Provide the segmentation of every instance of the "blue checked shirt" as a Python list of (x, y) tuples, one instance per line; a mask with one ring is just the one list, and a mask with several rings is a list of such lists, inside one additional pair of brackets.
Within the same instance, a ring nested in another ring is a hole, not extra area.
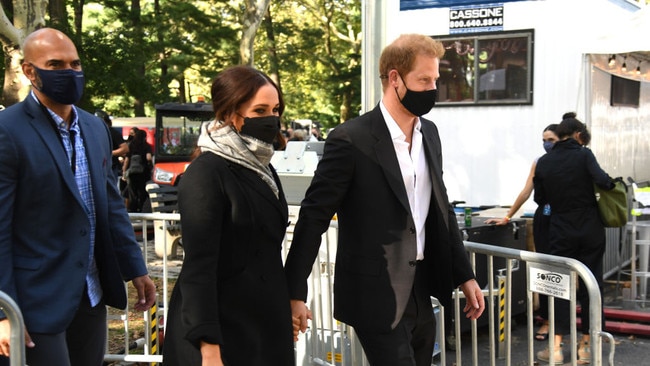
[[(93, 307), (101, 301), (103, 294), (100, 283), (97, 266), (94, 255), (94, 249), (96, 230), (96, 219), (95, 204), (92, 190), (89, 166), (80, 129), (76, 108), (72, 105), (72, 122), (68, 131), (65, 121), (59, 116), (48, 109), (48, 111), (57, 125), (61, 138), (69, 160), (74, 156), (76, 157), (74, 162), (70, 161), (71, 167), (75, 175), (75, 180), (81, 196), (85, 205), (85, 209), (90, 225), (90, 233), (89, 268), (86, 276), (86, 280), (90, 302)], [(74, 140), (70, 139), (72, 135)], [(75, 131), (71, 135), (71, 131)]]

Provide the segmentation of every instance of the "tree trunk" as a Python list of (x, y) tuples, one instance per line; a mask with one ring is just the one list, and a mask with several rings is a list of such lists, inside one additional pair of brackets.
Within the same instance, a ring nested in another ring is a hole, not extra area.
[(242, 23), (243, 27), (242, 34), (242, 38), (240, 44), (240, 64), (252, 66), (254, 65), (254, 42), (255, 36), (270, 3), (270, 0), (246, 0), (246, 8)]
[(21, 101), (29, 92), (30, 88), (30, 84), (24, 82), (24, 79), (21, 66), (22, 54), (20, 50), (17, 47), (11, 50), (5, 50), (5, 67), (2, 104), (3, 106), (7, 107)]
[[(161, 87), (163, 89), (162, 94), (165, 95), (169, 95), (169, 89), (167, 80), (169, 67), (165, 53), (164, 44), (164, 31), (162, 26), (158, 25), (156, 29), (157, 35), (157, 40), (160, 46), (159, 47), (160, 51), (159, 55), (160, 65), (160, 70), (161, 76), (160, 80), (163, 81)], [(161, 24), (163, 16), (161, 9), (159, 0), (154, 0), (154, 15), (157, 20), (157, 24)]]
[[(134, 34), (138, 39), (142, 39), (142, 31), (140, 18), (141, 16), (141, 6), (139, 0), (131, 0), (131, 22), (134, 29)], [(134, 98), (134, 115), (137, 117), (141, 117), (145, 116), (145, 98), (143, 98), (143, 93), (142, 88), (136, 87), (133, 94)], [(135, 77), (139, 80), (144, 81), (145, 77), (145, 65), (136, 58), (138, 63), (135, 69), (136, 74)]]
[(263, 21), (266, 32), (267, 38), (266, 42), (268, 50), (270, 67), (268, 71), (269, 76), (276, 84), (281, 91), (281, 84), (279, 72), (279, 62), (276, 50), (276, 43), (273, 28), (273, 23), (269, 7), (267, 11)]
[[(68, 22), (68, 16), (66, 8), (66, 0), (50, 0), (48, 6), (49, 15), (50, 21), (50, 27), (57, 29), (71, 36), (71, 32), (70, 26)], [(79, 41), (78, 34), (76, 40)]]
[(24, 98), (29, 93), (29, 85), (26, 78), (22, 77), (22, 73), (21, 64), (22, 56), (20, 48), (26, 36), (35, 30), (45, 25), (44, 15), (47, 7), (47, 0), (14, 0), (12, 9), (13, 19), (13, 23), (9, 21), (3, 8), (0, 9), (0, 41), (2, 44), (5, 60), (5, 75), (2, 98), (2, 105), (6, 107), (16, 103)]
[(83, 12), (83, 8), (85, 4), (85, 0), (73, 0), (72, 2), (74, 14), (74, 30), (77, 41), (77, 44), (81, 45), (82, 28)]

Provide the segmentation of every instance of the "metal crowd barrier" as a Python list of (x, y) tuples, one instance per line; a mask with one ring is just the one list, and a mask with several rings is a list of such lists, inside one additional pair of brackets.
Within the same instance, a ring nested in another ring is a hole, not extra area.
[(26, 356), (25, 355), (25, 334), (23, 317), (19, 308), (13, 299), (4, 292), (0, 291), (0, 308), (6, 315), (10, 325), (10, 366), (21, 366), (25, 365)]
[[(477, 254), (487, 256), (488, 283), (483, 291), (486, 300), (486, 309), (482, 317), (488, 316), (490, 365), (496, 365), (497, 359), (504, 360), (506, 365), (512, 365), (512, 271), (525, 270), (527, 282), (527, 356), (529, 365), (535, 365), (533, 310), (533, 291), (549, 295), (549, 320), (550, 324), (549, 349), (554, 349), (554, 296), (570, 300), (570, 308), (576, 309), (577, 277), (582, 278), (588, 290), (591, 307), (590, 322), (592, 365), (603, 366), (602, 337), (609, 338), (609, 364), (614, 365), (615, 344), (612, 335), (602, 331), (603, 324), (600, 315), (602, 308), (601, 297), (597, 282), (590, 270), (582, 263), (573, 259), (465, 241), (465, 247), (469, 253), (471, 262), (475, 267)], [(334, 261), (336, 250), (337, 222), (332, 220), (329, 231), (324, 234), (318, 258), (315, 263), (310, 278), (308, 303), (314, 317), (307, 332), (296, 345), (297, 365), (302, 366), (314, 365), (341, 366), (365, 366), (369, 365), (352, 328), (335, 320), (332, 315), (333, 299), (332, 294)], [(439, 348), (439, 360), (441, 365), (446, 365), (444, 318), (445, 312), (443, 307), (438, 320)], [(471, 324), (471, 360), (465, 364), (478, 365), (478, 328), (475, 319)], [(455, 323), (456, 356), (455, 365), (463, 366), (460, 321)], [(537, 278), (538, 274), (548, 275), (552, 273), (563, 275), (563, 283), (550, 286)], [(454, 303), (453, 315), (457, 319), (462, 318), (461, 305), (462, 292), (458, 290), (453, 293)], [(497, 270), (494, 276), (494, 258), (505, 258), (506, 267)], [(571, 347), (571, 365), (577, 365), (577, 347)], [(577, 330), (573, 326), (570, 336), (572, 346), (577, 344)], [(290, 248), (291, 232), (288, 233), (285, 251)], [(576, 324), (576, 313), (571, 311), (571, 324)], [(525, 268), (519, 268), (519, 264), (525, 262)], [(437, 304), (436, 299), (432, 298), (432, 304)], [(496, 305), (500, 311), (495, 311)]]
[[(109, 317), (108, 321), (122, 320), (125, 331), (123, 354), (115, 354), (105, 353), (104, 362), (118, 362), (127, 363), (144, 362), (154, 365), (163, 361), (160, 352), (160, 339), (158, 339), (158, 321), (162, 316), (163, 322), (162, 329), (167, 318), (167, 314), (169, 294), (169, 261), (167, 255), (157, 259), (162, 262), (161, 266), (162, 289), (157, 289), (162, 292), (162, 296), (158, 296), (155, 306), (149, 311), (142, 313), (144, 324), (144, 341), (137, 340), (132, 343), (129, 331), (128, 315), (131, 304), (127, 304), (127, 308), (118, 316)], [(155, 245), (163, 246), (163, 253), (168, 253), (167, 248), (173, 244), (168, 241), (169, 236), (164, 234), (167, 230), (167, 226), (171, 226), (180, 221), (180, 214), (176, 213), (129, 213), (130, 218), (136, 232), (140, 233), (144, 260), (150, 270), (150, 276), (155, 277), (151, 270), (150, 265), (155, 255)], [(144, 354), (132, 354), (130, 348), (133, 343), (144, 348)], [(156, 233), (162, 233), (162, 235), (155, 235), (151, 241), (150, 230)], [(155, 225), (161, 225), (163, 228), (156, 228)], [(161, 302), (157, 301), (162, 297)]]
[[(568, 298), (571, 308), (576, 308), (577, 277), (581, 277), (587, 287), (591, 306), (590, 329), (592, 353), (591, 365), (603, 366), (602, 337), (610, 339), (609, 364), (614, 365), (614, 340), (610, 334), (602, 331), (601, 298), (596, 279), (586, 266), (573, 259), (465, 241), (465, 247), (469, 253), (472, 264), (476, 264), (476, 255), (486, 255), (488, 283), (483, 291), (486, 298), (486, 309), (482, 317), (488, 316), (490, 365), (495, 365), (497, 359), (505, 360), (507, 366), (512, 363), (512, 326), (511, 319), (512, 295), (512, 271), (526, 270), (527, 292), (527, 326), (528, 364), (535, 365), (533, 318), (533, 291), (549, 295), (549, 349), (553, 349), (555, 330), (553, 326), (554, 314), (553, 297)], [(333, 220), (328, 231), (322, 235), (322, 243), (309, 280), (309, 293), (308, 304), (314, 317), (306, 334), (301, 334), (295, 345), (297, 366), (319, 365), (332, 366), (369, 366), (353, 328), (333, 319), (333, 285), (338, 223)], [(155, 221), (159, 225), (173, 225), (181, 219), (179, 214), (158, 213), (146, 214), (129, 214), (135, 227), (141, 227), (144, 258), (149, 264), (152, 243), (160, 240), (167, 254), (167, 235), (157, 236), (150, 242), (147, 228)], [(129, 354), (128, 324), (124, 323), (127, 330), (125, 342), (125, 355), (105, 354), (105, 361), (141, 362), (162, 363), (162, 356), (155, 353), (155, 332), (147, 332), (144, 355)], [(153, 329), (159, 314), (165, 321), (169, 295), (168, 281), (170, 277), (168, 269), (168, 257), (159, 258), (162, 263), (162, 298), (159, 308), (151, 313), (144, 313), (145, 329)], [(454, 291), (454, 309), (447, 311), (441, 307), (438, 320), (439, 356), (442, 365), (446, 365), (444, 318), (447, 314), (460, 320), (463, 294), (459, 291)], [(564, 277), (563, 287), (559, 286), (548, 288), (537, 280), (537, 275), (549, 273), (559, 274)], [(478, 365), (478, 329), (476, 321), (471, 321), (471, 365)], [(459, 320), (455, 325), (456, 366), (462, 365), (461, 331)], [(291, 246), (293, 224), (288, 230), (283, 247), (284, 258)], [(498, 269), (494, 276), (494, 258), (505, 258), (506, 268)], [(577, 347), (571, 347), (571, 365), (577, 365)], [(297, 207), (290, 206), (290, 220), (295, 223), (298, 211)], [(572, 346), (577, 344), (577, 332), (574, 326), (570, 336)], [(576, 324), (576, 313), (571, 311), (571, 324)], [(519, 263), (525, 262), (525, 268), (519, 269)], [(498, 316), (494, 310), (498, 303), (499, 309)], [(440, 305), (432, 297), (433, 306)]]
[[(591, 339), (591, 365), (603, 366), (602, 337), (609, 339), (609, 365), (614, 365), (615, 342), (612, 335), (601, 330), (603, 326), (601, 317), (602, 305), (600, 291), (596, 280), (591, 271), (582, 263), (574, 259), (465, 241), (465, 247), (470, 254), (470, 259), (474, 264), (476, 254), (486, 255), (488, 262), (488, 274), (493, 273), (493, 261), (495, 257), (508, 259), (505, 274), (504, 291), (500, 291), (502, 287), (494, 284), (495, 276), (488, 276), (487, 299), (499, 299), (499, 303), (504, 305), (504, 326), (499, 331), (499, 358), (505, 358), (507, 366), (512, 364), (512, 332), (510, 320), (512, 272), (516, 261), (526, 261), (527, 297), (527, 325), (528, 365), (535, 365), (533, 323), (533, 292), (538, 292), (549, 296), (549, 327), (548, 348), (554, 350), (554, 298), (558, 297), (570, 300), (570, 309), (576, 309), (577, 277), (581, 278), (587, 288), (591, 310), (589, 315), (591, 327), (589, 331)], [(494, 313), (495, 301), (487, 301), (486, 310), (483, 316), (489, 316), (489, 335), (490, 365), (496, 365), (496, 337)], [(570, 340), (571, 348), (571, 365), (577, 365), (577, 329), (571, 326)], [(476, 321), (472, 321), (472, 364), (477, 365), (478, 353)], [(456, 326), (456, 365), (462, 365), (459, 322)], [(460, 299), (463, 294), (459, 291), (454, 292), (456, 320), (460, 315)], [(570, 316), (570, 324), (576, 324), (576, 311), (571, 311)]]

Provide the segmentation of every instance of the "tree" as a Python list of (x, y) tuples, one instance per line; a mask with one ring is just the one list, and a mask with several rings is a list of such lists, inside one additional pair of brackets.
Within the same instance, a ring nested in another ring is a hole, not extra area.
[(355, 115), (360, 107), (360, 8), (360, 0), (232, 0), (228, 1), (210, 0), (50, 0), (48, 9), (46, 0), (0, 0), (3, 12), (0, 16), (0, 32), (5, 52), (4, 103), (12, 104), (23, 98), (27, 91), (20, 67), (20, 46), (26, 35), (45, 24), (44, 18), (48, 10), (48, 25), (64, 31), (75, 43), (82, 59), (86, 81), (85, 94), (79, 106), (88, 110), (99, 108), (118, 116), (151, 115), (155, 104), (173, 101), (195, 101), (197, 95), (209, 96), (211, 81), (221, 69), (238, 64), (247, 64), (265, 71), (281, 88), (287, 102), (286, 119), (310, 118), (331, 127)]
[[(29, 90), (29, 86), (22, 74), (21, 62), (22, 60), (22, 52), (21, 47), (26, 36), (35, 30), (45, 25), (45, 21), (44, 17), (47, 4), (47, 0), (13, 0), (12, 7), (8, 7), (7, 1), (3, 1), (0, 11), (0, 38), (4, 51), (5, 62), (4, 83), (3, 87), (2, 104), (8, 106), (16, 103), (24, 98), (27, 94)], [(12, 14), (12, 21), (7, 15), (7, 13)]]
[(196, 101), (196, 96), (209, 94), (211, 80), (223, 67), (239, 63), (239, 30), (241, 9), (228, 2), (216, 1), (152, 0), (142, 1), (138, 19), (138, 32), (132, 25), (134, 20), (130, 5), (118, 0), (104, 0), (101, 5), (85, 12), (83, 36), (84, 58), (84, 70), (87, 75), (87, 94), (92, 96), (91, 105), (83, 105), (87, 109), (99, 107), (114, 115), (131, 116), (142, 113), (142, 109), (136, 112), (136, 99), (140, 100), (146, 115), (152, 115), (154, 105), (171, 101)]
[(257, 31), (270, 4), (270, 0), (245, 0), (245, 8), (244, 15), (242, 19), (242, 33), (240, 47), (240, 54), (241, 64), (252, 66), (254, 61), (254, 42)]
[(292, 0), (271, 3), (271, 12), (274, 16), (273, 21), (273, 46), (269, 45), (271, 39), (262, 37), (256, 42), (256, 48), (274, 51), (260, 52), (256, 62), (262, 70), (275, 70), (274, 60), (277, 60), (279, 73), (283, 81), (282, 88), (287, 104), (287, 109), (284, 114), (285, 120), (300, 119), (310, 119), (318, 121), (325, 127), (332, 127), (354, 116), (360, 110), (361, 96), (361, 62), (361, 11), (360, 0)]
[[(71, 34), (71, 26), (68, 21), (68, 16), (66, 8), (66, 0), (49, 0), (48, 8), (49, 18), (49, 26), (53, 28), (57, 29), (69, 35)], [(77, 37), (76, 42), (80, 41)], [(78, 37), (79, 33), (76, 34)]]

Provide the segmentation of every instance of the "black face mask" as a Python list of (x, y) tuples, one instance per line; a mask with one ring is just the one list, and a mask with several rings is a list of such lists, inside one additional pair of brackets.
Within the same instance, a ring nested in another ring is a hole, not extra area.
[(77, 103), (81, 98), (83, 92), (85, 81), (83, 71), (77, 71), (72, 69), (52, 70), (40, 69), (32, 64), (40, 79), (41, 85), (38, 90), (57, 103), (69, 105)]
[[(407, 110), (414, 115), (419, 117), (429, 112), (434, 106), (437, 99), (438, 92), (437, 89), (433, 89), (424, 91), (413, 91), (407, 88), (405, 83), (404, 83), (406, 90), (404, 97), (400, 99), (400, 101)], [(400, 98), (396, 87), (395, 89), (398, 99)]]
[(271, 116), (248, 118), (250, 117), (244, 117), (244, 124), (241, 128), (240, 134), (244, 134), (270, 144), (272, 144), (280, 130), (280, 117), (272, 115)]

